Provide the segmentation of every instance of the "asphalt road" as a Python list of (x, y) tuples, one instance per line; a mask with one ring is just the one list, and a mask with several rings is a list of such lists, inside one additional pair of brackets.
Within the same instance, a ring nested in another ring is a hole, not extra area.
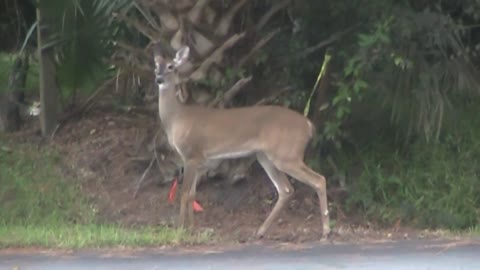
[(132, 255), (126, 254), (83, 252), (68, 255), (14, 254), (0, 254), (0, 269), (14, 269), (25, 270), (43, 269), (47, 270), (74, 269), (113, 269), (117, 270), (138, 269), (152, 270), (175, 269), (196, 269), (200, 270), (227, 269), (246, 269), (250, 270), (265, 269), (356, 269), (400, 269), (431, 270), (480, 269), (480, 242), (470, 241), (402, 241), (393, 243), (352, 245), (336, 244), (324, 244), (302, 248), (289, 246), (279, 247), (267, 247), (259, 245), (246, 247), (240, 249), (221, 252), (167, 252), (153, 251)]

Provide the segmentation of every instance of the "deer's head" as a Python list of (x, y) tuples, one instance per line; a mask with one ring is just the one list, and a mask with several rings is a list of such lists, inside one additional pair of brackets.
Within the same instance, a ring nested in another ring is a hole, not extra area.
[(175, 58), (172, 60), (164, 57), (160, 48), (157, 46), (154, 50), (155, 74), (155, 83), (157, 84), (159, 91), (162, 91), (170, 88), (174, 88), (178, 82), (178, 68), (183, 65), (187, 61), (189, 54), (190, 50), (188, 46), (184, 46), (179, 49), (176, 53)]

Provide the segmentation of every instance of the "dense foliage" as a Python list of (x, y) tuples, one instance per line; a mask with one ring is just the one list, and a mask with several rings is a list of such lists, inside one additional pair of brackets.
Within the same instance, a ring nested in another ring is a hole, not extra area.
[[(347, 188), (350, 195), (345, 204), (353, 213), (360, 207), (368, 217), (390, 223), (401, 220), (429, 227), (465, 228), (479, 223), (480, 193), (475, 183), (478, 179), (478, 156), (480, 152), (478, 145), (479, 124), (475, 117), (478, 112), (475, 105), (478, 100), (478, 25), (480, 14), (480, 4), (476, 1), (442, 1), (435, 3), (416, 1), (364, 1), (358, 6), (349, 3), (325, 5), (310, 3), (298, 11), (304, 32), (291, 42), (290, 47), (296, 48), (301, 47), (315, 36), (319, 39), (349, 25), (357, 26), (356, 30), (341, 42), (334, 44), (336, 65), (332, 73), (334, 79), (330, 89), (331, 113), (324, 113), (329, 118), (324, 122), (323, 137), (325, 142), (333, 141), (342, 148), (333, 155), (347, 175)], [(305, 76), (314, 76), (322, 60), (309, 57), (309, 65), (292, 60), (290, 70), (295, 70), (297, 81), (304, 81)], [(318, 33), (319, 25), (325, 25), (324, 31), (329, 34)], [(327, 19), (317, 14), (334, 14)], [(336, 25), (328, 24), (336, 17)]]

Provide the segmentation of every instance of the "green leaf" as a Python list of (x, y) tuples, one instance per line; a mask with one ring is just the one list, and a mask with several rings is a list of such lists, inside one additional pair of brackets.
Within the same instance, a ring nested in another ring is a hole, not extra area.
[(359, 46), (364, 47), (369, 47), (373, 44), (375, 43), (375, 37), (371, 35), (361, 34), (358, 35), (359, 40), (358, 42)]
[(25, 49), (26, 45), (32, 36), (36, 36), (33, 34), (37, 32), (34, 32), (37, 26), (37, 22), (34, 22), (30, 28), (29, 29), (27, 33), (23, 43), (21, 47), (19, 55), (20, 54), (22, 54), (24, 49)]

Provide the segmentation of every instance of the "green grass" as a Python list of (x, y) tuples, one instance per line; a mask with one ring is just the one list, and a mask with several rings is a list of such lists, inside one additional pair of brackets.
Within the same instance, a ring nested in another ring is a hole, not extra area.
[(480, 207), (480, 191), (478, 187), (478, 178), (476, 170), (480, 164), (476, 164), (478, 159), (468, 161), (458, 155), (453, 155), (449, 150), (439, 146), (438, 149), (429, 149), (421, 148), (408, 160), (403, 157), (395, 156), (387, 157), (383, 154), (375, 154), (369, 153), (364, 156), (364, 170), (355, 184), (355, 194), (349, 198), (352, 204), (360, 205), (369, 217), (379, 220), (390, 225), (400, 218), (403, 222), (410, 222), (421, 227), (427, 228), (467, 229), (479, 223), (478, 215)]
[(161, 227), (123, 228), (117, 225), (101, 225), (97, 224), (85, 225), (74, 225), (65, 224), (61, 225), (29, 225), (25, 226), (11, 225), (0, 226), (0, 248), (13, 247), (51, 247), (68, 249), (91, 248), (118, 247), (148, 247), (189, 243), (200, 243), (208, 241), (210, 237), (209, 233), (191, 234), (183, 230)]
[(124, 246), (147, 246), (166, 245), (182, 243), (198, 243), (207, 241), (211, 235), (207, 233), (191, 234), (184, 230), (161, 227), (150, 227), (126, 228), (119, 225), (98, 223), (96, 214), (95, 206), (88, 201), (74, 179), (65, 178), (59, 169), (60, 161), (62, 157), (54, 151), (46, 149), (38, 149), (27, 144), (7, 145), (7, 141), (0, 136), (0, 247), (26, 247), (75, 248)]
[(469, 235), (471, 236), (480, 237), (480, 225), (476, 225), (478, 226), (473, 227), (468, 230), (469, 231)]
[(206, 242), (210, 236), (207, 232), (194, 235), (184, 230), (160, 227), (123, 228), (116, 225), (100, 225), (96, 224), (86, 225), (65, 225), (54, 225), (50, 226), (46, 225), (8, 226), (0, 226), (0, 248), (11, 247), (49, 247), (74, 249), (79, 248), (129, 247), (149, 247), (165, 245), (172, 245), (188, 243), (199, 243)]
[(85, 223), (93, 222), (95, 217), (94, 208), (90, 206), (84, 197), (80, 195), (81, 191), (72, 179), (65, 179), (59, 169), (59, 163), (61, 156), (53, 151), (45, 149), (37, 149), (33, 146), (16, 144), (8, 146), (0, 140), (0, 160), (0, 205), (0, 224), (17, 224), (21, 225), (38, 224), (56, 224), (68, 222)]

